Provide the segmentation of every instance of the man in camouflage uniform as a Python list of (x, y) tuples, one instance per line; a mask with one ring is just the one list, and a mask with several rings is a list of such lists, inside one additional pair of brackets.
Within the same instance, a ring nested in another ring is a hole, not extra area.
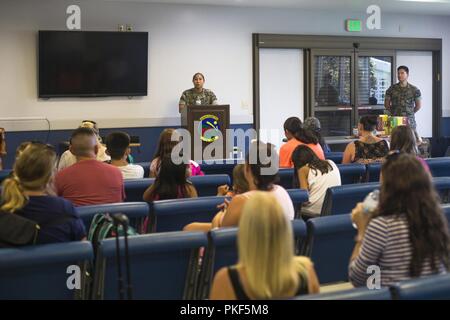
[(416, 127), (415, 114), (421, 107), (421, 93), (418, 88), (408, 83), (409, 69), (405, 66), (401, 66), (397, 68), (398, 83), (390, 86), (385, 95), (385, 108), (389, 111), (392, 116), (404, 116), (408, 117), (408, 123), (415, 131)]
[(194, 88), (188, 89), (183, 92), (179, 102), (179, 112), (181, 112), (186, 105), (206, 105), (217, 104), (217, 99), (214, 93), (210, 90), (203, 88), (203, 85), (205, 80), (203, 74), (197, 72), (193, 77)]

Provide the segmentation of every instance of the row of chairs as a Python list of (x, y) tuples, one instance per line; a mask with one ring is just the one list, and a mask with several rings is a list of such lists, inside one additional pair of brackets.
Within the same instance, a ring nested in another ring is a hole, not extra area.
[(366, 288), (359, 288), (320, 294), (299, 296), (294, 298), (294, 300), (450, 300), (450, 274), (445, 274), (443, 275), (436, 275), (418, 278), (400, 282), (388, 288), (374, 289), (370, 290)]
[[(236, 238), (238, 228), (224, 228), (215, 230), (207, 234), (200, 232), (172, 232), (141, 235), (129, 238), (131, 281), (134, 299), (207, 299), (214, 273), (221, 267), (235, 264), (237, 260)], [(118, 289), (115, 239), (107, 239), (102, 241), (97, 251), (94, 272), (85, 272), (94, 259), (92, 245), (88, 242), (77, 242), (26, 247), (0, 250), (0, 299), (118, 299)], [(314, 264), (321, 284), (347, 281), (348, 263), (354, 244), (355, 231), (350, 220), (350, 214), (310, 219), (306, 224), (301, 220), (293, 220), (292, 225), (299, 253), (310, 256)], [(324, 295), (300, 297), (306, 299), (355, 299), (359, 298), (376, 299), (374, 292), (365, 292), (359, 290)], [(418, 298), (437, 297), (445, 286), (437, 280), (435, 288), (429, 287), (425, 293), (416, 291), (418, 284), (408, 285), (409, 294), (398, 294), (393, 298)], [(74, 283), (71, 272), (76, 266), (80, 267), (78, 288)], [(450, 219), (450, 205), (443, 207), (448, 221)], [(198, 264), (201, 248), (205, 248), (201, 266)], [(387, 298), (391, 298), (383, 290), (376, 293)], [(93, 281), (92, 292), (87, 290), (89, 282)], [(124, 244), (121, 238), (121, 257), (124, 252)]]
[[(370, 182), (368, 183), (352, 184), (339, 186), (328, 188), (324, 200), (321, 213), (321, 216), (344, 214), (351, 212), (357, 203), (363, 201), (366, 195), (375, 189), (380, 189), (380, 182)], [(446, 177), (433, 177), (433, 183), (440, 196), (443, 203), (447, 203), (449, 199), (450, 181), (450, 176)]]
[[(76, 207), (76, 210), (88, 229), (95, 214), (100, 213), (123, 213), (127, 215), (133, 227), (139, 228), (145, 218), (150, 217), (150, 223), (146, 232), (161, 232), (178, 231), (182, 230), (184, 226), (192, 222), (211, 222), (215, 215), (218, 211), (217, 206), (224, 202), (224, 197), (216, 196), (206, 196), (208, 197), (163, 200), (155, 201), (151, 203), (142, 202), (129, 202)], [(295, 208), (299, 208), (303, 202), (308, 201), (308, 194), (306, 190), (296, 189), (288, 189), (287, 191), (293, 203)]]

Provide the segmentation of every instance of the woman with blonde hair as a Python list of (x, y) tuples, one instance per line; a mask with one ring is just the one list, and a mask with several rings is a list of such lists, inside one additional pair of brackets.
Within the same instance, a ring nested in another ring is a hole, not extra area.
[(266, 192), (257, 191), (246, 203), (239, 223), (238, 240), (239, 261), (237, 265), (220, 269), (216, 275), (213, 284), (210, 298), (221, 300), (273, 299), (290, 298), (298, 295), (319, 292), (319, 283), (312, 263), (308, 257), (295, 257), (294, 252), (294, 241), (291, 223), (285, 215), (280, 205), (273, 195)]
[[(34, 142), (29, 144), (17, 159), (13, 169), (14, 174), (3, 182), (2, 197), (2, 204), (0, 208), (0, 214), (4, 216), (14, 214), (26, 220), (31, 221), (39, 226), (37, 236), (34, 243), (38, 244), (82, 240), (86, 235), (84, 224), (76, 212), (71, 202), (59, 197), (49, 195), (48, 191), (51, 187), (56, 169), (56, 154), (52, 146)], [(2, 224), (0, 228), (0, 235), (8, 234), (5, 230), (13, 228), (15, 226)], [(5, 239), (1, 237), (0, 242), (13, 243), (12, 239)]]

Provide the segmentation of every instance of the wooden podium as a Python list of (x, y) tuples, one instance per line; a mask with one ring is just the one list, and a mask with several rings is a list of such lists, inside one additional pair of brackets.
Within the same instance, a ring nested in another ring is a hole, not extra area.
[[(227, 153), (227, 144), (226, 129), (228, 129), (230, 124), (229, 105), (188, 105), (181, 111), (181, 125), (183, 128), (188, 130), (191, 136), (191, 159), (198, 161), (210, 159), (224, 159), (228, 158)], [(220, 142), (222, 151), (222, 156), (213, 152), (211, 154), (211, 158), (207, 153), (204, 157), (204, 149), (213, 143), (216, 145)], [(201, 146), (201, 152), (199, 149), (195, 150), (195, 146)]]

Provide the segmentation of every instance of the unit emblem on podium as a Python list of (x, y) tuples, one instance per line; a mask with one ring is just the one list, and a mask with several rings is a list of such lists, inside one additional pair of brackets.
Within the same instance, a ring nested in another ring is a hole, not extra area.
[(220, 136), (220, 132), (219, 121), (218, 117), (217, 117), (213, 115), (203, 115), (199, 120), (198, 132), (199, 132), (201, 140), (207, 142), (212, 142), (217, 140)]

